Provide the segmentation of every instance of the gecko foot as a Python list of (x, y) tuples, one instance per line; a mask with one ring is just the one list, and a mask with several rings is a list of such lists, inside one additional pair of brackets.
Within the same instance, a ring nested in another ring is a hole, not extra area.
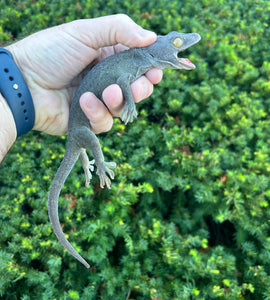
[[(109, 190), (110, 188), (111, 182), (110, 178), (113, 179), (114, 179), (114, 172), (108, 168), (116, 168), (116, 164), (113, 162), (103, 162), (102, 165), (97, 167), (97, 173), (100, 179), (100, 187), (103, 188), (106, 186)], [(105, 174), (107, 173), (109, 176), (109, 177)]]
[(134, 102), (133, 105), (127, 105), (127, 104), (125, 105), (120, 117), (125, 124), (125, 126), (128, 122), (132, 122), (133, 121), (133, 117), (137, 117), (137, 113), (136, 108)]
[(92, 173), (94, 169), (94, 166), (93, 166), (95, 162), (95, 160), (90, 161), (88, 163), (88, 167), (84, 169), (85, 173), (85, 179), (86, 177), (85, 186), (86, 188), (89, 184), (91, 179), (92, 179), (92, 175), (91, 171)]

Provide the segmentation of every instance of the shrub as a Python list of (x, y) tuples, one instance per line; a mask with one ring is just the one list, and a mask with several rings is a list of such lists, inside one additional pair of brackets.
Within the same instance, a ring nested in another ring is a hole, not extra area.
[(191, 72), (168, 70), (150, 100), (138, 106), (139, 116), (136, 122), (125, 127), (116, 119), (113, 129), (100, 137), (106, 158), (117, 162), (116, 178), (110, 191), (100, 189), (96, 175), (90, 188), (83, 188), (84, 177), (80, 164), (76, 165), (63, 188), (60, 200), (60, 218), (65, 232), (76, 249), (92, 263), (90, 273), (69, 255), (58, 242), (52, 232), (47, 215), (47, 194), (53, 177), (65, 151), (65, 137), (54, 137), (34, 132), (20, 138), (7, 156), (0, 169), (1, 202), (0, 215), (1, 228), (0, 243), (0, 298), (5, 299), (234, 299), (270, 299), (270, 267), (269, 263), (270, 247), (269, 228), (270, 168), (269, 147), (270, 119), (268, 115), (270, 90), (269, 79), (270, 72), (269, 31), (270, 4), (267, 0), (238, 2), (232, 1), (151, 1), (140, 0), (132, 3), (127, 1), (29, 1), (1, 1), (0, 38), (5, 44), (41, 29), (79, 18), (87, 18), (116, 13), (127, 13), (139, 24), (160, 34), (175, 30), (186, 32), (195, 31), (202, 35), (201, 42), (185, 54), (198, 66), (196, 70)]

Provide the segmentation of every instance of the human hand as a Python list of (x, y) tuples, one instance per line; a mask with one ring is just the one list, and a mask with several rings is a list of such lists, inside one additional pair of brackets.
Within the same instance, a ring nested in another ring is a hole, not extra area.
[[(33, 98), (35, 110), (35, 122), (34, 129), (56, 135), (66, 134), (68, 130), (69, 107), (74, 94), (82, 78), (82, 71), (92, 62), (98, 62), (106, 57), (129, 47), (144, 47), (154, 42), (157, 38), (154, 33), (144, 30), (125, 15), (114, 15), (94, 19), (78, 20), (41, 31), (7, 47), (21, 70), (25, 78)], [(103, 95), (104, 100), (110, 111), (91, 93), (86, 93), (81, 96), (80, 103), (83, 110), (90, 120), (92, 129), (97, 133), (107, 131), (112, 127), (112, 116), (119, 116), (123, 107), (124, 101), (120, 86), (112, 85), (104, 90)], [(132, 84), (131, 87), (136, 103), (152, 94), (153, 84), (160, 82), (162, 76), (162, 70), (152, 69)]]

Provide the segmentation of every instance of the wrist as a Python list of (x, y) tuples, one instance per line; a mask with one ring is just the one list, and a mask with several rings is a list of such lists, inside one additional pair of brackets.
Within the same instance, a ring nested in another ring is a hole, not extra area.
[(17, 134), (15, 122), (11, 111), (6, 101), (0, 93), (0, 142), (1, 140), (0, 147), (0, 164), (3, 159), (15, 141), (17, 136)]

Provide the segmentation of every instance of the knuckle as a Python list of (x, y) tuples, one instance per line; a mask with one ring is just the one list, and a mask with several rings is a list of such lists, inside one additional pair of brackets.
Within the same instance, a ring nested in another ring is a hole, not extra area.
[(132, 22), (132, 20), (127, 14), (119, 13), (115, 15), (116, 18), (121, 21), (128, 22)]

